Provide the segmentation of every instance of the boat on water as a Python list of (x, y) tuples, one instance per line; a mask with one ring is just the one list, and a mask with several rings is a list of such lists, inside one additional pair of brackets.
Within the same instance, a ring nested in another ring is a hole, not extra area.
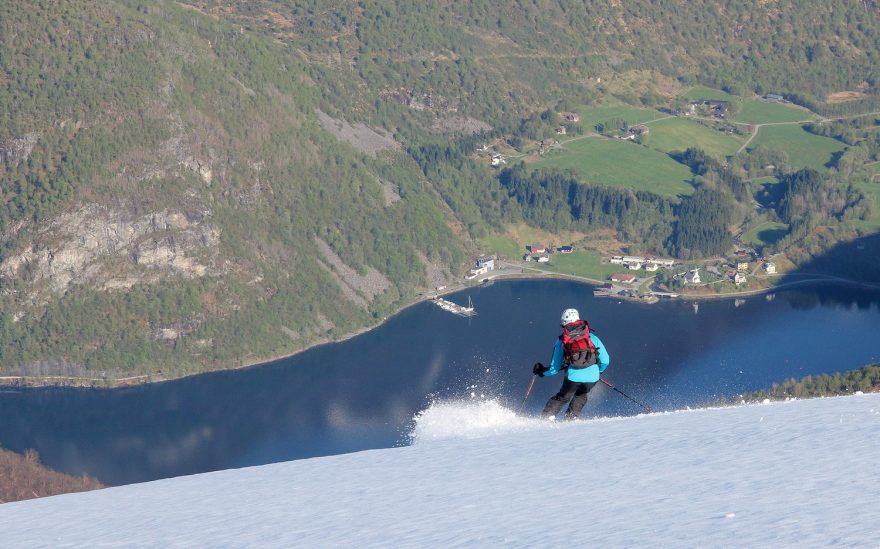
[(434, 299), (434, 303), (438, 305), (442, 309), (460, 316), (472, 316), (476, 315), (476, 310), (470, 297), (468, 297), (468, 305), (466, 306), (459, 305), (453, 302), (437, 297), (439, 298)]

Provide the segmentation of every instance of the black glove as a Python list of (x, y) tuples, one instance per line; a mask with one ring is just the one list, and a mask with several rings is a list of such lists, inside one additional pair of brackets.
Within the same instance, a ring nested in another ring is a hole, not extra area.
[(542, 377), (544, 377), (544, 373), (548, 370), (542, 363), (538, 362), (533, 366), (533, 374)]

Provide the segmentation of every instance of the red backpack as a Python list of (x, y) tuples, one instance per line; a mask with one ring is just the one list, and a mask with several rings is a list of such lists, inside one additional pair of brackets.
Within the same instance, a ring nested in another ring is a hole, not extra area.
[(563, 332), (560, 338), (562, 339), (565, 363), (567, 363), (569, 368), (578, 369), (582, 369), (597, 363), (598, 361), (598, 351), (590, 337), (590, 329), (588, 323), (584, 320), (578, 320), (563, 326)]

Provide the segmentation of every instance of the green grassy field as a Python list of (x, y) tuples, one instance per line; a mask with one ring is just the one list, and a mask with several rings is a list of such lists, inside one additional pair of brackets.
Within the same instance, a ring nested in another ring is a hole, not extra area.
[(798, 125), (781, 125), (779, 126), (767, 126), (760, 128), (759, 133), (749, 145), (750, 149), (762, 144), (770, 149), (785, 152), (788, 156), (790, 165), (795, 169), (806, 168), (822, 169), (831, 160), (833, 153), (843, 150), (847, 145), (837, 140), (811, 134)]
[(772, 245), (783, 237), (787, 233), (789, 228), (787, 224), (775, 222), (766, 221), (756, 225), (742, 235), (742, 241), (758, 246)]
[(723, 91), (701, 86), (695, 86), (680, 96), (683, 98), (690, 101), (707, 100), (730, 101), (735, 97)]
[(602, 262), (601, 254), (594, 250), (584, 250), (566, 254), (555, 253), (551, 257), (550, 263), (541, 264), (533, 263), (528, 263), (529, 268), (562, 274), (580, 276), (602, 281), (606, 281), (611, 274), (621, 272), (627, 272), (641, 276), (645, 276), (645, 271), (628, 271), (621, 265), (616, 265)]
[(538, 169), (548, 167), (572, 170), (588, 183), (641, 190), (672, 197), (689, 195), (693, 193), (693, 187), (689, 182), (692, 177), (689, 168), (675, 161), (663, 153), (631, 142), (601, 138), (586, 138), (566, 143), (561, 150), (555, 151), (533, 166)]
[(601, 122), (607, 122), (613, 119), (618, 118), (625, 120), (630, 126), (665, 116), (664, 114), (652, 109), (634, 107), (621, 104), (596, 107), (584, 107), (577, 110), (581, 117), (581, 124), (589, 131), (595, 131), (595, 126)]
[(755, 187), (767, 185), (776, 185), (781, 181), (777, 177), (773, 176), (766, 176), (764, 177), (760, 177), (756, 178), (751, 181)]
[(525, 248), (518, 243), (502, 235), (490, 235), (480, 240), (480, 243), (483, 248), (511, 259), (519, 259), (526, 252)]
[(663, 152), (683, 151), (690, 147), (696, 146), (712, 156), (726, 156), (735, 154), (745, 139), (739, 136), (726, 134), (708, 127), (694, 120), (677, 117), (654, 122), (649, 125), (650, 132), (647, 137), (647, 146)]
[(853, 183), (861, 190), (871, 196), (873, 201), (871, 213), (871, 217), (867, 220), (859, 220), (852, 223), (857, 227), (866, 230), (880, 230), (880, 181), (876, 180), (872, 182), (863, 182)]
[(736, 122), (755, 124), (786, 122), (808, 121), (816, 118), (813, 114), (807, 111), (779, 103), (770, 102), (754, 99), (747, 99), (742, 101), (740, 110), (732, 120)]

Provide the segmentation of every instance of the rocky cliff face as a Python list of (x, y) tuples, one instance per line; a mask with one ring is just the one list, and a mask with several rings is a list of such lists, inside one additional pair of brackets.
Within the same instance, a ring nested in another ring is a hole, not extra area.
[(39, 138), (38, 133), (30, 133), (23, 136), (14, 138), (0, 144), (0, 159), (5, 165), (9, 166), (16, 165), (26, 160), (30, 155)]
[(94, 204), (88, 204), (56, 218), (41, 229), (28, 248), (0, 262), (0, 276), (7, 291), (38, 301), (42, 293), (61, 294), (74, 285), (86, 284), (107, 289), (126, 288), (140, 282), (151, 282), (165, 276), (200, 277), (221, 272), (219, 256), (220, 231), (208, 221), (210, 211), (183, 211), (165, 210), (134, 217), (124, 211)]

